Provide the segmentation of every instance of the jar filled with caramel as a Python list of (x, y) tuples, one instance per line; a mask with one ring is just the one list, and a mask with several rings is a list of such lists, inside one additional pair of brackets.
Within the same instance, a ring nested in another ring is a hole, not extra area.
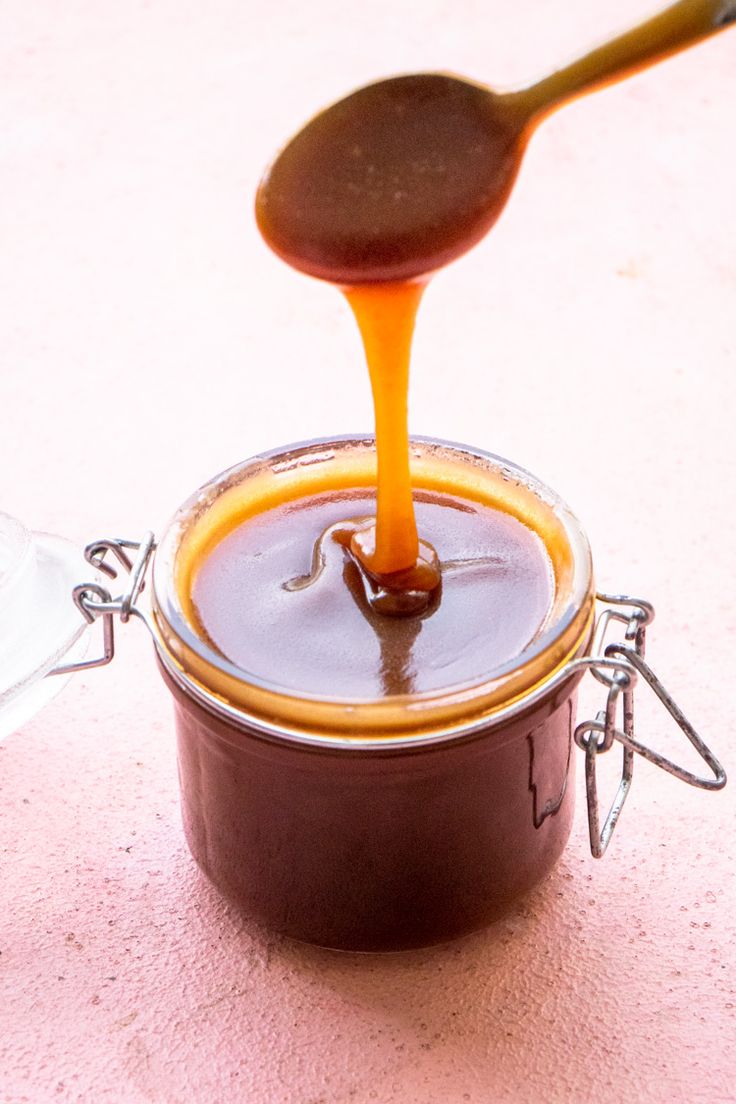
[[(338, 949), (395, 950), (447, 940), (487, 924), (550, 871), (566, 843), (572, 818), (576, 667), (562, 681), (553, 677), (586, 651), (592, 632), (594, 597), (590, 550), (577, 520), (556, 495), (524, 470), (478, 450), (427, 440), (412, 440), (411, 461), (418, 515), (444, 566), (440, 608), (414, 619), (384, 617), (372, 609), (352, 563), (330, 528), (374, 509), (375, 451), (371, 438), (315, 442), (258, 457), (227, 471), (200, 490), (178, 510), (155, 555), (153, 607), (161, 671), (174, 697), (184, 824), (191, 851), (208, 876), (245, 914), (288, 936)], [(315, 538), (328, 531), (315, 558)]]
[[(647, 602), (610, 598), (596, 630), (596, 598), (589, 545), (575, 516), (553, 491), (516, 465), (473, 448), (425, 439), (411, 440), (411, 471), (419, 523), (436, 548), (443, 575), (438, 605), (410, 618), (377, 613), (340, 533), (374, 509), (376, 457), (371, 437), (305, 443), (256, 457), (225, 472), (197, 491), (175, 514), (154, 555), (150, 622), (160, 669), (174, 699), (184, 829), (193, 855), (208, 877), (247, 916), (286, 936), (332, 948), (369, 951), (399, 950), (448, 940), (487, 925), (548, 874), (566, 845), (573, 816), (575, 744), (584, 749), (593, 853), (603, 853), (630, 785), (634, 750), (690, 783), (712, 790), (725, 784), (725, 772), (681, 714), (675, 717), (715, 775), (697, 778), (636, 741), (630, 714), (634, 682), (640, 672), (669, 709), (671, 701), (643, 659), (644, 630), (653, 613)], [(617, 799), (601, 828), (595, 788), (595, 758), (616, 740), (624, 746), (624, 774)], [(595, 721), (578, 721), (576, 687), (587, 669), (606, 685), (606, 707)], [(618, 646), (602, 640), (611, 620), (628, 626)]]

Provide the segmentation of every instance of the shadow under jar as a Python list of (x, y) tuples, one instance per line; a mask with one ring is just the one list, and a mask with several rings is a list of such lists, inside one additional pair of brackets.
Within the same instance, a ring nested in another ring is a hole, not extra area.
[(227, 658), (200, 627), (192, 597), (197, 574), (210, 553), (232, 530), (277, 504), (295, 503), (320, 493), (369, 494), (376, 483), (374, 442), (369, 438), (344, 438), (298, 445), (251, 459), (215, 478), (180, 507), (159, 545), (154, 562), (153, 606), (161, 671), (174, 697), (184, 828), (193, 856), (213, 883), (248, 916), (287, 936), (334, 949), (386, 952), (443, 942), (487, 925), (549, 873), (567, 843), (573, 812), (573, 736), (579, 671), (545, 689), (570, 660), (585, 653), (591, 636), (595, 600), (589, 547), (578, 522), (555, 493), (515, 465), (478, 450), (432, 440), (412, 439), (412, 478), (415, 495), (457, 496), (512, 516), (540, 538), (550, 562), (550, 603), (542, 623), (517, 654), (473, 680), (412, 692), (353, 699), (279, 686), (278, 671), (257, 677)]

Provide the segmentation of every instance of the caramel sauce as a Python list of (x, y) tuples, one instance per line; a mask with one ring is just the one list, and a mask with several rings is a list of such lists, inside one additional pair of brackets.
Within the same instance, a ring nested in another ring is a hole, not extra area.
[(257, 224), (270, 247), (292, 266), (342, 287), (353, 310), (364, 341), (374, 399), (378, 461), (377, 520), (352, 533), (346, 544), (354, 561), (384, 593), (417, 594), (417, 603), (397, 601), (394, 612), (407, 614), (428, 608), (440, 580), (437, 557), (429, 542), (420, 543), (414, 516), (409, 468), (407, 397), (411, 337), (424, 283), (434, 271), (466, 252), (486, 234), (505, 206), (529, 138), (540, 121), (565, 102), (626, 77), (726, 27), (736, 19), (736, 0), (683, 0), (525, 90), (500, 95), (485, 86), (447, 74), (430, 73), (402, 76), (363, 87), (316, 116), (280, 153), (261, 182), (256, 201)]
[(277, 684), (286, 693), (353, 700), (369, 700), (435, 692), (448, 686), (473, 684), (515, 657), (535, 638), (545, 624), (554, 593), (554, 570), (543, 539), (532, 528), (502, 509), (452, 493), (422, 490), (415, 492), (415, 507), (420, 527), (437, 551), (441, 561), (441, 592), (425, 612), (404, 617), (390, 616), (374, 599), (371, 583), (352, 558), (345, 555), (345, 539), (374, 516), (377, 502), (370, 489), (358, 487), (310, 494), (276, 504), (246, 519), (220, 540), (199, 565), (190, 588), (200, 636), (253, 680)]
[(388, 574), (414, 567), (419, 554), (419, 545), (413, 507), (409, 465), (408, 390), (411, 342), (416, 314), (424, 287), (422, 283), (381, 286), (372, 285), (347, 289), (346, 296), (354, 312), (364, 343), (372, 390), (375, 414), (378, 473), (376, 528), (370, 551), (366, 542), (363, 553), (364, 562), (375, 574)]
[[(408, 393), (411, 342), (416, 315), (424, 288), (423, 282), (366, 286), (349, 287), (345, 293), (356, 318), (363, 340), (371, 383), (375, 415), (377, 458), (377, 501), (375, 522), (355, 530), (346, 545), (356, 561), (377, 585), (383, 597), (382, 611), (404, 615), (425, 610), (440, 582), (440, 570), (437, 554), (429, 542), (419, 540), (414, 511), (409, 460)], [(391, 606), (387, 594), (403, 595)]]

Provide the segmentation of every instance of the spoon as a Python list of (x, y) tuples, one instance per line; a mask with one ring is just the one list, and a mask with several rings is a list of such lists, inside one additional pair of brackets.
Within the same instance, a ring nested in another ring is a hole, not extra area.
[(277, 156), (258, 188), (255, 216), (263, 236), (274, 251), (294, 267), (309, 274), (342, 285), (402, 281), (429, 274), (466, 252), (488, 232), (506, 203), (527, 144), (535, 128), (552, 111), (575, 98), (639, 71), (725, 28), (736, 19), (736, 0), (681, 0), (654, 17), (524, 90), (499, 94), (480, 84), (444, 73), (424, 73), (395, 77), (359, 89), (313, 118)]

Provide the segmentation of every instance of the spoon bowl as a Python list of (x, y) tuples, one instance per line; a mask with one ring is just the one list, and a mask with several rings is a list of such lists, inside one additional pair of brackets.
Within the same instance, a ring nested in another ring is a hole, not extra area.
[(257, 216), (260, 229), (273, 249), (293, 266), (323, 279), (348, 285), (361, 282), (406, 280), (438, 269), (479, 241), (489, 230), (505, 205), (523, 153), (525, 120), (513, 109), (514, 97), (496, 95), (483, 86), (446, 74), (428, 73), (396, 77), (360, 89), (315, 117), (282, 151), (263, 180), (258, 195)]
[(256, 218), (262, 234), (272, 249), (292, 266), (314, 276), (345, 286), (409, 280), (427, 275), (469, 250), (487, 233), (505, 207), (530, 135), (538, 123), (561, 104), (634, 73), (720, 30), (736, 20), (736, 0), (680, 0), (666, 10), (523, 91), (500, 94), (485, 86), (450, 74), (424, 73), (396, 77), (363, 87), (315, 116), (281, 151), (261, 181), (256, 200)]

